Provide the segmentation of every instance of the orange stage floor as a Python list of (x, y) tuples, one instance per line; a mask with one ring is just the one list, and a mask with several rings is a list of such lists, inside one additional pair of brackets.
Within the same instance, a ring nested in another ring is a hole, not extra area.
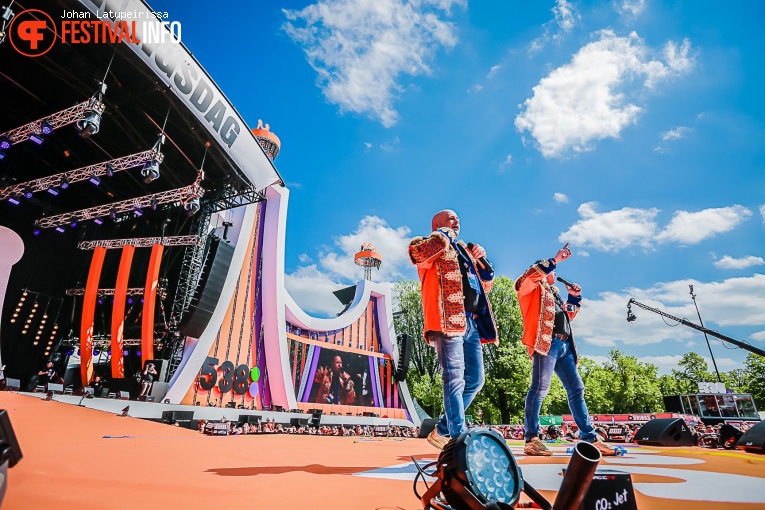
[[(0, 392), (0, 409), (7, 409), (24, 456), (20, 463), (10, 470), (3, 510), (30, 509), (199, 509), (224, 508), (271, 509), (394, 509), (417, 510), (422, 508), (411, 490), (415, 470), (410, 459), (435, 460), (438, 453), (425, 440), (277, 435), (210, 437), (189, 430), (8, 392)], [(603, 466), (632, 473), (639, 509), (765, 509), (765, 455), (687, 448), (642, 448), (629, 445), (627, 456), (603, 460)], [(525, 477), (551, 501), (560, 483), (560, 471), (569, 461), (565, 445), (555, 446), (553, 458), (524, 458), (520, 443), (510, 443)]]

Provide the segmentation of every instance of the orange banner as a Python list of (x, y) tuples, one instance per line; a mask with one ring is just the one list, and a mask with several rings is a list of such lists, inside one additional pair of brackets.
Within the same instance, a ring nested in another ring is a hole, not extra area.
[(141, 346), (142, 362), (141, 366), (144, 367), (147, 360), (154, 360), (154, 321), (157, 287), (163, 249), (163, 245), (155, 244), (152, 248), (147, 275), (146, 284), (144, 294), (144, 303), (142, 321), (142, 339)]
[(95, 247), (90, 267), (84, 295), (81, 324), (80, 340), (81, 377), (83, 387), (90, 383), (93, 373), (92, 357), (93, 343), (94, 317), (100, 278), (106, 253), (106, 248), (102, 247)]
[(112, 314), (111, 337), (111, 369), (113, 378), (124, 378), (124, 366), (123, 349), (124, 329), (125, 307), (129, 276), (130, 270), (135, 249), (133, 245), (125, 245), (123, 248), (115, 287), (114, 302)]

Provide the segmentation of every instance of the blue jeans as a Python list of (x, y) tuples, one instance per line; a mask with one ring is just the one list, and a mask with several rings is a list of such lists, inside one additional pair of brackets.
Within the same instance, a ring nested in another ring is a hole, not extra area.
[(553, 338), (549, 352), (546, 356), (534, 352), (532, 360), (532, 379), (531, 386), (525, 401), (525, 438), (528, 440), (539, 435), (539, 415), (542, 402), (547, 395), (549, 390), (553, 372), (557, 374), (562, 383), (567, 394), (568, 404), (583, 440), (593, 443), (597, 438), (593, 428), (584, 398), (584, 385), (578, 372), (572, 351), (568, 342)]
[(465, 335), (456, 337), (445, 337), (435, 332), (430, 333), (430, 338), (436, 349), (440, 367), (442, 371), (443, 393), (445, 413), (441, 416), (436, 426), (438, 433), (445, 436), (456, 437), (467, 430), (465, 419), (465, 411), (483, 386), (485, 381), (482, 346), (475, 322), (472, 318), (468, 318)]

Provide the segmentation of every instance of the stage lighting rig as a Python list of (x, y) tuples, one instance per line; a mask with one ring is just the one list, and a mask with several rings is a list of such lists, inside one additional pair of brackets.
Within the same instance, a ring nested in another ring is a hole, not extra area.
[(187, 212), (188, 216), (192, 216), (200, 210), (201, 206), (199, 197), (195, 195), (195, 196), (190, 197), (185, 201), (183, 203), (184, 208)]
[[(144, 181), (147, 185), (160, 177), (159, 160), (154, 159), (145, 163), (141, 171), (141, 175), (144, 177)], [(161, 133), (153, 148), (154, 152), (160, 153), (162, 145), (165, 140), (165, 135)]]
[(195, 195), (199, 197), (204, 196), (205, 190), (196, 182), (185, 187), (131, 199), (72, 212), (41, 218), (34, 223), (38, 228), (52, 228), (57, 226), (70, 224), (75, 221), (82, 221), (109, 216), (116, 220), (118, 214), (134, 211), (137, 207), (143, 208), (150, 207), (153, 199), (159, 204), (170, 204), (176, 202), (184, 202)]
[(0, 7), (0, 44), (6, 39), (8, 31), (9, 26), (11, 21), (15, 15), (14, 11), (10, 9), (14, 1), (12, 0), (9, 5)]
[(99, 82), (99, 87), (92, 97), (89, 104), (82, 117), (77, 120), (76, 126), (83, 138), (88, 138), (92, 135), (98, 133), (102, 116), (104, 110), (104, 106), (102, 102), (102, 98), (106, 91), (106, 82)]
[(141, 152), (57, 174), (27, 182), (5, 187), (0, 190), (0, 200), (16, 195), (24, 193), (28, 187), (33, 193), (57, 187), (65, 190), (73, 183), (88, 180), (94, 184), (100, 183), (100, 177), (116, 172), (133, 168), (152, 160), (161, 162), (165, 156), (159, 151), (157, 146), (149, 150)]

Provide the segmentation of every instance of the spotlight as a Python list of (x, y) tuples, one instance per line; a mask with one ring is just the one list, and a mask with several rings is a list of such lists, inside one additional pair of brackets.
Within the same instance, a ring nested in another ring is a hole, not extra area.
[(107, 176), (111, 177), (114, 175), (115, 171), (115, 170), (114, 166), (110, 163), (106, 165), (106, 170), (105, 168), (106, 174)]
[(43, 135), (38, 133), (31, 133), (28, 139), (39, 145), (43, 143), (45, 139)]
[(35, 236), (39, 236), (41, 234), (41, 230), (39, 229), (35, 229), (33, 232), (33, 233)]
[(143, 214), (143, 212), (141, 208), (140, 207), (136, 207), (134, 210), (135, 216), (138, 217), (142, 216)]
[(9, 197), (7, 201), (14, 205), (19, 205), (20, 203), (18, 200), (12, 197)]
[(55, 230), (61, 233), (64, 233), (65, 231), (62, 227), (58, 226), (60, 227), (56, 227)]
[(75, 221), (71, 223), (71, 227), (73, 227), (73, 228), (77, 226), (77, 222)]
[(133, 300), (132, 298), (128, 298), (127, 301), (127, 303), (132, 305), (133, 304)]
[(67, 177), (65, 176), (63, 176), (61, 180), (60, 187), (65, 190), (66, 189), (69, 187), (69, 181)]
[(157, 160), (153, 160), (146, 163), (141, 170), (141, 174), (144, 178), (144, 183), (148, 184), (159, 178), (160, 175), (159, 164)]
[(103, 220), (102, 220), (99, 218), (95, 218), (93, 221), (94, 223), (99, 225), (103, 224)]
[(26, 199), (31, 199), (33, 196), (33, 192), (32, 190), (28, 185), (24, 190), (23, 194)]
[(135, 354), (140, 357), (142, 354), (143, 353), (139, 350), (137, 350)]
[(127, 350), (123, 350), (123, 356), (127, 356), (129, 355), (129, 351)]
[(101, 115), (97, 110), (87, 110), (83, 118), (79, 119), (76, 123), (76, 128), (80, 131), (80, 135), (84, 138), (88, 138), (92, 135), (98, 133), (100, 127)]
[(158, 204), (156, 199), (154, 198), (152, 198), (151, 201), (151, 206), (152, 210), (156, 210)]
[(50, 194), (54, 196), (58, 196), (59, 193), (57, 189), (55, 188), (48, 188), (47, 191)]
[(8, 137), (4, 136), (0, 138), (0, 150), (7, 150), (11, 148), (12, 144), (11, 140)]
[(41, 133), (44, 135), (48, 135), (52, 133), (54, 129), (52, 125), (47, 121), (43, 121), (41, 124)]
[(446, 446), (439, 457), (439, 479), (444, 496), (450, 505), (458, 509), (486, 508), (487, 503), (502, 503), (511, 507), (517, 503), (524, 486), (522, 475), (504, 439), (495, 431), (482, 428), (475, 428), (465, 432)]
[(116, 219), (117, 215), (117, 213), (116, 208), (112, 207), (110, 211), (110, 215), (112, 219)]
[(200, 201), (199, 197), (195, 195), (191, 199), (184, 203), (184, 208), (187, 212), (188, 216), (192, 216), (197, 213), (200, 209)]
[(96, 175), (92, 175), (89, 179), (90, 182), (95, 185), (100, 185), (101, 182), (100, 177), (99, 177)]
[(98, 356), (100, 353), (101, 352), (97, 349), (93, 351), (93, 355), (96, 356)]

